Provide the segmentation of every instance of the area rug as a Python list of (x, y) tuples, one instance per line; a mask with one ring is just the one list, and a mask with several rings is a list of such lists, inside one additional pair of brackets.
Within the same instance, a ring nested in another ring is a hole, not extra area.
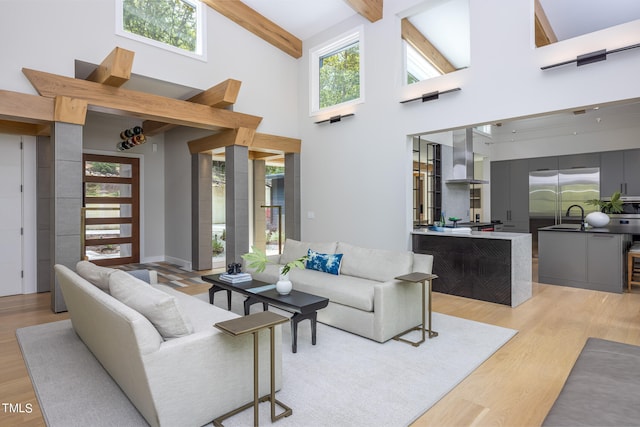
[[(283, 389), (276, 394), (279, 400), (293, 408), (293, 414), (277, 422), (277, 426), (314, 427), (335, 426), (406, 426), (420, 416), (515, 335), (517, 331), (440, 314), (433, 313), (433, 328), (440, 334), (417, 348), (394, 340), (382, 344), (318, 323), (316, 346), (311, 345), (309, 322), (299, 324), (297, 353), (291, 353), (290, 327), (283, 327)], [(66, 320), (18, 329), (16, 333), (47, 425), (51, 427), (84, 426), (145, 426), (144, 420), (73, 331), (70, 322)], [(226, 427), (253, 425), (252, 411), (246, 411), (224, 421)], [(260, 404), (260, 425), (270, 425), (269, 404)], [(239, 309), (240, 301), (234, 297), (234, 309)], [(221, 306), (226, 304), (226, 298), (219, 298)], [(204, 294), (196, 296), (205, 300), (209, 297)]]

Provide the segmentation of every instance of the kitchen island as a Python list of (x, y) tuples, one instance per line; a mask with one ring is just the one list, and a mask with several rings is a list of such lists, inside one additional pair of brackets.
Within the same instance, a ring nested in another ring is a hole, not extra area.
[(538, 267), (540, 283), (560, 285), (609, 292), (622, 293), (626, 282), (626, 252), (632, 241), (634, 232), (640, 231), (636, 227), (613, 225), (602, 228), (588, 228), (581, 230), (579, 225), (564, 224), (538, 229), (538, 241), (539, 263)]
[(413, 252), (434, 255), (433, 271), (439, 278), (433, 282), (433, 291), (496, 303), (515, 307), (532, 297), (532, 275), (531, 234), (521, 233), (469, 231), (465, 232), (452, 229), (441, 231), (433, 231), (422, 229), (417, 229), (412, 232)]

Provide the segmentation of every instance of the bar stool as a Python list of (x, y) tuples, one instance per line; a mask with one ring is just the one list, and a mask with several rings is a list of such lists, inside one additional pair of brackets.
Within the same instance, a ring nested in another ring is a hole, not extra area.
[(640, 285), (640, 279), (633, 281), (634, 273), (640, 275), (640, 266), (636, 267), (635, 264), (636, 259), (640, 260), (640, 243), (636, 243), (631, 246), (628, 252), (627, 258), (628, 286), (628, 291), (631, 292), (631, 288), (632, 284), (636, 285)]

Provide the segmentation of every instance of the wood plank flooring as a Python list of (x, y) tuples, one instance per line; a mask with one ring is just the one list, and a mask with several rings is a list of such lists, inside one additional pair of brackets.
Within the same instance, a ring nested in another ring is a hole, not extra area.
[[(438, 312), (519, 330), (517, 335), (439, 402), (416, 421), (413, 426), (535, 426), (540, 425), (557, 396), (587, 337), (591, 336), (633, 344), (640, 345), (640, 288), (635, 286), (632, 293), (615, 294), (534, 283), (534, 297), (515, 309), (505, 306), (436, 293), (433, 298), (433, 309)], [(45, 426), (15, 336), (15, 328), (65, 319), (67, 314), (55, 314), (50, 311), (50, 295), (45, 293), (0, 298), (0, 403), (33, 404), (32, 413), (10, 413), (0, 405), (0, 426)], [(187, 293), (198, 293), (208, 290), (208, 284), (186, 288)], [(78, 410), (70, 401), (70, 410)]]

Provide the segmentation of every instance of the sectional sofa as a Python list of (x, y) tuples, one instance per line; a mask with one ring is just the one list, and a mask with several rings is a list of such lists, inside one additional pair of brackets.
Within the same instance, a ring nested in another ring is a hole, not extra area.
[(280, 267), (309, 253), (310, 249), (317, 254), (326, 255), (339, 255), (339, 257), (329, 257), (334, 265), (337, 258), (341, 258), (337, 270), (333, 269), (333, 273), (311, 269), (309, 261), (305, 269), (292, 268), (289, 274), (293, 289), (329, 298), (329, 306), (317, 312), (318, 321), (379, 342), (384, 342), (405, 331), (422, 323), (422, 308), (421, 301), (422, 289), (420, 284), (398, 281), (395, 277), (413, 272), (431, 273), (433, 260), (431, 255), (416, 254), (409, 251), (394, 251), (364, 248), (341, 242), (305, 242), (286, 239), (282, 254), (268, 257), (271, 262), (262, 273), (248, 268), (254, 279), (274, 284), (278, 280)]
[[(253, 400), (253, 343), (251, 335), (232, 337), (213, 327), (214, 323), (235, 318), (239, 316), (163, 285), (150, 285), (122, 271), (95, 266), (82, 260), (76, 267), (77, 273), (62, 265), (54, 266), (70, 316), (74, 330), (151, 426), (201, 426), (224, 414)], [(260, 396), (268, 394), (270, 388), (269, 373), (270, 358), (268, 332), (260, 331)], [(275, 368), (276, 388), (281, 389), (282, 378), (281, 327), (275, 327)]]

